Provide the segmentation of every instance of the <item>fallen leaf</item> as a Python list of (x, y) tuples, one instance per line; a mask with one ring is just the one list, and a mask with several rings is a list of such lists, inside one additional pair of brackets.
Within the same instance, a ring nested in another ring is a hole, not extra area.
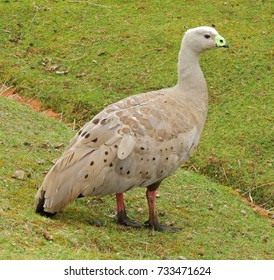
[(44, 231), (42, 234), (45, 239), (49, 241), (52, 241), (53, 240), (53, 236), (48, 233), (49, 232)]
[(48, 66), (48, 67), (44, 69), (47, 71), (52, 72), (58, 70), (60, 67), (60, 65), (50, 65), (52, 66)]
[(46, 141), (42, 143), (42, 144), (38, 147), (46, 149), (50, 147), (51, 146), (52, 146), (51, 142), (48, 140), (46, 140)]
[(55, 149), (59, 149), (63, 147), (64, 145), (64, 143), (62, 142), (59, 143), (54, 146)]
[(86, 76), (88, 75), (84, 72), (79, 72), (81, 73), (77, 73), (76, 76), (75, 74), (76, 78), (81, 78)]

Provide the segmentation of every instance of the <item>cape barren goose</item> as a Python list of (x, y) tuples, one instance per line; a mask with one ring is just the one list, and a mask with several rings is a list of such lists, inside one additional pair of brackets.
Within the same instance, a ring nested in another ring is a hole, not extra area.
[(157, 189), (163, 180), (178, 168), (181, 164), (187, 160), (198, 143), (206, 119), (208, 104), (207, 86), (198, 61), (199, 54), (209, 49), (220, 47), (228, 47), (224, 38), (220, 36), (214, 28), (203, 26), (188, 30), (184, 35), (179, 53), (178, 70), (178, 83), (173, 87), (131, 96), (108, 106), (90, 121), (84, 125), (71, 141), (63, 154), (49, 172), (43, 182), (36, 195), (36, 213), (47, 216), (52, 216), (62, 209), (72, 201), (80, 197), (91, 196), (103, 196), (115, 193), (117, 205), (117, 223), (128, 226), (141, 227), (141, 224), (128, 218), (124, 204), (123, 193), (137, 186), (146, 188), (146, 194), (149, 211), (149, 218), (145, 225), (159, 231), (167, 230), (175, 232), (174, 228), (161, 225), (158, 221), (155, 203)]

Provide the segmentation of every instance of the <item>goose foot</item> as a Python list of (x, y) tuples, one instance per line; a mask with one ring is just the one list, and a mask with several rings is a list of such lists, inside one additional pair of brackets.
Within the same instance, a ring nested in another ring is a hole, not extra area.
[(131, 219), (127, 216), (126, 211), (122, 211), (118, 213), (117, 214), (117, 223), (121, 225), (127, 226), (135, 228), (141, 228), (143, 225), (140, 223)]
[(162, 225), (158, 223), (154, 224), (152, 224), (148, 221), (147, 220), (144, 224), (145, 227), (156, 231), (162, 232), (166, 232), (175, 233), (181, 230), (181, 228), (179, 228), (171, 226)]

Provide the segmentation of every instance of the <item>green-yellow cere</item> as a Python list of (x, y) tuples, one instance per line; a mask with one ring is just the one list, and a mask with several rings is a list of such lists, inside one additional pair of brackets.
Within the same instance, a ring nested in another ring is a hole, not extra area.
[(216, 43), (217, 48), (218, 47), (227, 47), (226, 41), (222, 36), (218, 35), (217, 36), (216, 35), (214, 39)]

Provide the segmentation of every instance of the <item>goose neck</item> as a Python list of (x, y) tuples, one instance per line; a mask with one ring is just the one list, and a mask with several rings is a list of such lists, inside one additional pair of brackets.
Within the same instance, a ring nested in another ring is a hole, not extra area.
[(204, 78), (202, 71), (199, 65), (199, 57), (197, 53), (192, 50), (188, 48), (184, 48), (184, 46), (183, 45), (179, 53), (178, 66), (178, 86), (182, 89), (187, 92), (192, 91), (191, 89), (196, 88), (200, 86), (204, 86), (205, 81)]

